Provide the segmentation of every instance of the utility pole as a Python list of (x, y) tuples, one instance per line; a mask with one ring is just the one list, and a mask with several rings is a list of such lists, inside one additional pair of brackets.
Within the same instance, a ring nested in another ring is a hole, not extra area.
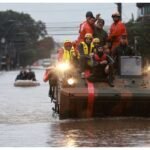
[(118, 12), (120, 13), (120, 18), (122, 21), (122, 3), (116, 3)]

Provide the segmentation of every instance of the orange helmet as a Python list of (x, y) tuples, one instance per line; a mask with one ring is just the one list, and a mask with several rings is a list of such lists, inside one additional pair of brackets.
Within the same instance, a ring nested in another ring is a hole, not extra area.
[(65, 40), (64, 45), (64, 47), (68, 46), (72, 46), (72, 42), (69, 40)]

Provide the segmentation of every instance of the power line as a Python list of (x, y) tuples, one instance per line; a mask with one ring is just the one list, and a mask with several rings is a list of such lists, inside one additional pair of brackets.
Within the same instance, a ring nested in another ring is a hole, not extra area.
[(51, 36), (54, 35), (58, 36), (63, 35), (79, 35), (76, 33), (65, 33), (67, 34), (63, 33), (54, 33), (50, 34), (47, 34)]
[(70, 29), (75, 28), (80, 28), (75, 26), (75, 27), (68, 26), (62, 27), (53, 27), (55, 26), (51, 27), (47, 27), (46, 25), (46, 28), (57, 28), (55, 29), (60, 28), (64, 28), (62, 29), (68, 28), (66, 29), (70, 28), (68, 29), (72, 28)]

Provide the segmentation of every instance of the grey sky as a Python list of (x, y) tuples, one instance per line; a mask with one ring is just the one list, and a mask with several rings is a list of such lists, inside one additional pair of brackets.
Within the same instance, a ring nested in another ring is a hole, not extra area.
[[(30, 14), (32, 18), (36, 20), (40, 20), (46, 23), (47, 29), (49, 34), (56, 34), (61, 33), (63, 34), (64, 32), (69, 33), (78, 33), (78, 29), (79, 25), (85, 18), (85, 13), (90, 10), (92, 11), (94, 15), (100, 12), (101, 16), (101, 17), (105, 19), (106, 25), (110, 25), (112, 22), (111, 14), (117, 9), (116, 5), (113, 3), (69, 3), (19, 3), (1, 3), (0, 6), (0, 11), (3, 11), (11, 9), (15, 11), (22, 12)], [(136, 19), (137, 15), (137, 8), (135, 3), (125, 3), (127, 4), (123, 4), (123, 21), (126, 22), (131, 18), (131, 14), (133, 13)], [(62, 27), (60, 26), (69, 27), (75, 27), (77, 28), (71, 29), (71, 28), (67, 30), (65, 28), (65, 31), (60, 28), (52, 28), (55, 27)], [(57, 40), (62, 40), (63, 37), (64, 39), (64, 35), (62, 36), (54, 35), (53, 37)], [(67, 36), (67, 37), (72, 39), (76, 38), (76, 36)]]

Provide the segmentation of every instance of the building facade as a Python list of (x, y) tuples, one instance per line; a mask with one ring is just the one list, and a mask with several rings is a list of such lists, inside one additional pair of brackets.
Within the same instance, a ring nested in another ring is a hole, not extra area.
[(138, 17), (137, 21), (144, 22), (146, 22), (150, 23), (150, 3), (137, 3), (136, 5), (138, 8)]

